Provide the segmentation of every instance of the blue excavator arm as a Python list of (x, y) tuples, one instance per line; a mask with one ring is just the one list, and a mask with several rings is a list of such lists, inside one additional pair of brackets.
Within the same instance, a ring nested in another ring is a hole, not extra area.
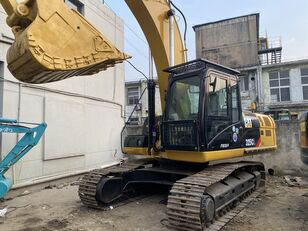
[[(0, 133), (10, 133), (25, 134), (5, 157), (4, 159), (0, 161), (0, 198), (4, 197), (12, 186), (12, 180), (4, 176), (8, 169), (15, 164), (24, 156), (35, 146), (36, 146), (39, 141), (44, 133), (47, 126), (45, 123), (37, 124), (31, 123), (27, 123), (19, 122), (15, 120), (4, 118), (0, 118)], [(31, 125), (31, 127), (27, 127), (27, 125)]]

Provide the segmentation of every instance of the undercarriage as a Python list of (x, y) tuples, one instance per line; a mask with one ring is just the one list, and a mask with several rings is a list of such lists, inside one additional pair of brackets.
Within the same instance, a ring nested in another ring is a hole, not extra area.
[(179, 230), (202, 230), (214, 223), (215, 219), (222, 216), (228, 211), (235, 207), (237, 203), (257, 189), (265, 185), (265, 177), (264, 168), (263, 163), (249, 162), (226, 163), (217, 165), (191, 164), (178, 162), (157, 160), (153, 159), (139, 159), (104, 169), (97, 169), (85, 175), (82, 180), (79, 187), (79, 195), (82, 202), (89, 207), (99, 209), (110, 206), (122, 197), (128, 192), (137, 190), (145, 185), (169, 186), (171, 190), (168, 197), (167, 209), (168, 219), (168, 225), (173, 228)]

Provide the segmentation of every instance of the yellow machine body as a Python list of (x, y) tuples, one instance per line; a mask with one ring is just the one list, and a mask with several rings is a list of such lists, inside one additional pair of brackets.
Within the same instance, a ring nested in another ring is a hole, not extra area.
[(300, 121), (300, 147), (306, 149), (308, 149), (307, 131), (306, 129), (307, 125), (307, 122), (305, 120), (301, 120), (303, 121)]
[(301, 159), (304, 164), (308, 165), (308, 111), (307, 111), (303, 113), (302, 113), (300, 117), (300, 143), (301, 155)]
[(242, 157), (258, 154), (264, 152), (271, 151), (277, 149), (276, 136), (276, 126), (274, 120), (269, 116), (261, 114), (251, 113), (243, 113), (244, 119), (247, 115), (255, 117), (258, 119), (260, 126), (259, 131), (260, 135), (260, 139), (256, 143), (255, 147), (246, 147), (235, 149), (199, 152), (195, 151), (186, 151), (170, 150), (159, 152), (154, 152), (152, 151), (149, 155), (148, 148), (126, 147), (123, 149), (125, 154), (141, 155), (148, 156), (159, 157), (167, 159), (187, 162), (200, 163), (204, 163), (212, 161), (224, 160), (233, 158)]

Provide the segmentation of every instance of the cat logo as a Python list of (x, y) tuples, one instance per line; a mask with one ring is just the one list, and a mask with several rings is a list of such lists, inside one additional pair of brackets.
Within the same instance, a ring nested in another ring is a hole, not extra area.
[(244, 118), (245, 126), (245, 128), (252, 128), (253, 127), (252, 123), (252, 119), (250, 118)]

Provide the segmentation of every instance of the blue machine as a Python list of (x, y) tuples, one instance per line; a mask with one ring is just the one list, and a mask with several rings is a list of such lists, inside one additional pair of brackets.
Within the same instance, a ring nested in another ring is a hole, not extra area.
[[(12, 166), (20, 160), (24, 156), (35, 146), (36, 146), (39, 141), (44, 133), (47, 126), (45, 123), (39, 124), (19, 122), (16, 120), (8, 119), (4, 118), (0, 118), (0, 133), (12, 133), (25, 134), (19, 141), (0, 163), (0, 198), (4, 197), (12, 186), (12, 180), (5, 177), (4, 175), (8, 170)], [(31, 125), (35, 127), (27, 127), (23, 125)]]

